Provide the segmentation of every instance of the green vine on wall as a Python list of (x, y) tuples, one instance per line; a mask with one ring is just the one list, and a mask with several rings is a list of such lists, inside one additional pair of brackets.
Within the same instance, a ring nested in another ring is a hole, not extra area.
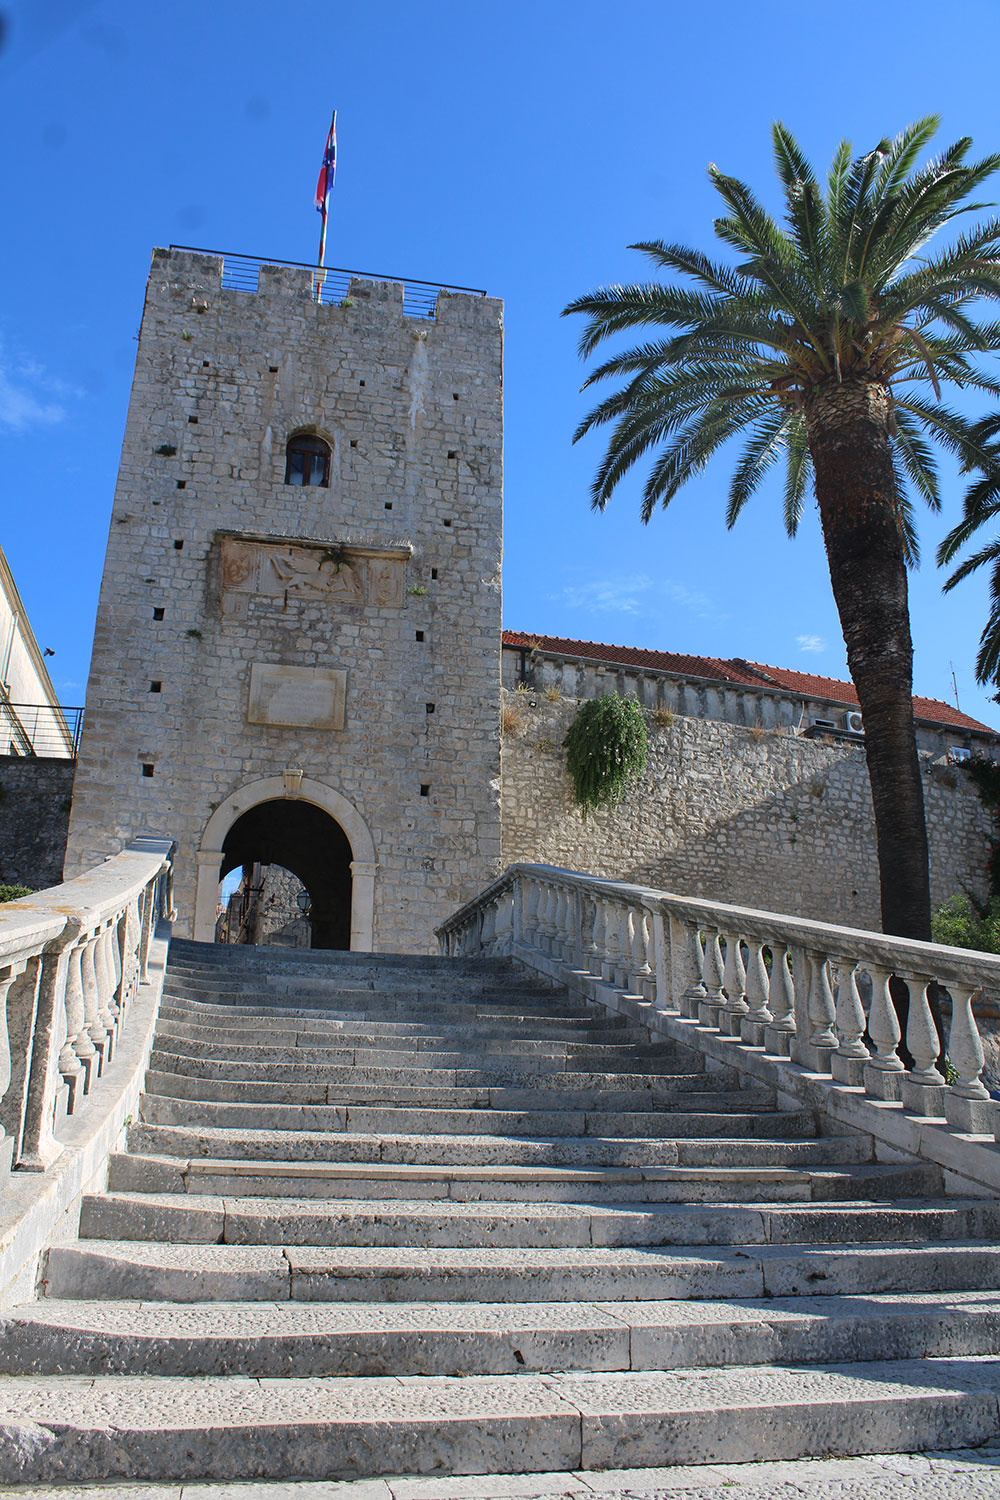
[(647, 736), (643, 712), (636, 700), (615, 693), (583, 702), (564, 739), (567, 768), (573, 782), (575, 798), (585, 817), (588, 811), (603, 806), (614, 807), (645, 768), (647, 757)]

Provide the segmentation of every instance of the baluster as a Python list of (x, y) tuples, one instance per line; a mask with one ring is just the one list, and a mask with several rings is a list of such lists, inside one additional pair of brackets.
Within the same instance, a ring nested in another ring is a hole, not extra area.
[(570, 892), (564, 887), (557, 887), (556, 894), (554, 919), (555, 929), (553, 944), (553, 955), (564, 962), (570, 957), (572, 945), (569, 924)]
[(106, 952), (106, 958), (109, 974), (109, 982), (112, 988), (110, 1008), (115, 1019), (116, 1039), (120, 1035), (125, 1019), (124, 973), (121, 954), (122, 939), (127, 917), (127, 908), (108, 928)]
[(592, 945), (592, 954), (590, 968), (590, 974), (599, 979), (603, 979), (603, 967), (605, 958), (606, 928), (606, 904), (601, 896), (594, 896), (594, 915)]
[(110, 924), (99, 931), (93, 951), (97, 1019), (105, 1034), (104, 1055), (105, 1065), (113, 1059), (116, 1033), (115, 1016), (112, 1007), (114, 988), (112, 977), (113, 971), (108, 961), (108, 945), (111, 929)]
[(789, 1056), (791, 1043), (796, 1031), (794, 982), (788, 958), (788, 944), (773, 939), (770, 945), (772, 956), (772, 963), (768, 994), (768, 1003), (774, 1019), (765, 1026), (764, 1039), (765, 1052), (774, 1056)]
[(483, 912), (481, 936), (481, 946), (483, 951), (492, 953), (496, 938), (496, 901), (491, 901), (486, 907)]
[(605, 903), (605, 957), (602, 966), (602, 977), (615, 988), (619, 987), (618, 973), (621, 965), (622, 947), (621, 920), (621, 911), (617, 902), (609, 898)]
[[(0, 1101), (4, 1100), (11, 1083), (12, 1071), (7, 1008), (9, 992), (14, 981), (24, 970), (24, 964), (20, 962), (0, 971)], [(15, 1142), (0, 1125), (0, 1173), (5, 1174), (10, 1170), (12, 1154)]]
[(927, 990), (932, 981), (931, 976), (914, 974), (905, 978), (910, 997), (907, 1016), (906, 1043), (914, 1063), (904, 1075), (901, 1086), (901, 1097), (905, 1110), (924, 1116), (941, 1116), (944, 1111), (944, 1078), (935, 1065), (942, 1046), (931, 1011)]
[(702, 978), (705, 994), (698, 1007), (698, 1018), (701, 1024), (714, 1028), (718, 1027), (718, 1016), (724, 1000), (723, 991), (723, 982), (724, 970), (721, 947), (720, 934), (716, 928), (712, 927), (706, 929)]
[(864, 1066), (864, 1086), (867, 1094), (885, 1100), (899, 1100), (901, 1093), (901, 1076), (905, 1068), (895, 1051), (901, 1034), (889, 987), (891, 972), (870, 962), (867, 966), (872, 982), (872, 998), (867, 1029), (877, 1051)]
[(746, 973), (742, 957), (740, 933), (734, 929), (726, 932), (726, 948), (723, 981), (726, 997), (719, 1019), (720, 1028), (726, 1035), (739, 1036), (743, 1017), (748, 1013), (749, 1007), (745, 999)]
[(509, 942), (511, 929), (513, 900), (512, 891), (506, 887), (498, 899), (494, 918), (496, 942), (496, 952), (505, 953), (509, 951)]
[(745, 993), (747, 1012), (741, 1021), (740, 1034), (742, 1040), (755, 1046), (762, 1046), (765, 1026), (774, 1019), (768, 1006), (769, 986), (767, 971), (763, 955), (764, 942), (758, 938), (748, 938), (748, 962), (746, 968)]
[[(70, 1099), (68, 1112), (72, 1113), (78, 1102), (77, 1086), (81, 1087), (83, 1095), (89, 1092), (98, 1067), (98, 1052), (88, 1032), (81, 969), (86, 940), (75, 942), (69, 957), (66, 982), (65, 999), (67, 1019), (67, 1040), (60, 1058), (60, 1069), (70, 1089)], [(64, 1055), (67, 1048), (76, 1061), (76, 1066), (67, 1058), (64, 1067)]]
[(628, 962), (630, 962), (631, 946), (628, 940), (628, 909), (619, 901), (612, 901), (612, 927), (615, 938), (615, 990), (628, 990)]
[(837, 989), (836, 1004), (836, 1026), (839, 1042), (838, 1048), (831, 1058), (831, 1072), (834, 1080), (856, 1087), (863, 1085), (863, 1068), (869, 1057), (869, 1051), (863, 1039), (866, 1020), (857, 982), (857, 963), (842, 969)]
[(581, 893), (580, 908), (581, 941), (580, 956), (580, 965), (583, 972), (590, 974), (595, 973), (594, 964), (597, 947), (594, 936), (596, 920), (596, 903), (592, 893), (586, 891)]
[(823, 1073), (830, 1071), (830, 1055), (839, 1046), (835, 1028), (836, 1012), (830, 980), (828, 956), (823, 950), (807, 951), (809, 967), (809, 986), (807, 1000), (807, 1012), (809, 1020), (808, 1043), (811, 1055), (809, 1060), (816, 1071)]
[(706, 997), (702, 978), (704, 955), (697, 924), (671, 917), (671, 949), (673, 980), (673, 997), (679, 1013), (692, 1019), (697, 1019), (699, 1003)]
[(652, 1004), (656, 999), (656, 975), (657, 957), (654, 915), (644, 908), (639, 908), (638, 913), (638, 926), (640, 938), (640, 963), (636, 971), (637, 991), (641, 994), (646, 1002)]
[(538, 915), (541, 896), (541, 889), (536, 879), (525, 876), (522, 904), (522, 940), (529, 948), (540, 949), (540, 936), (538, 924)]
[(957, 1076), (956, 1083), (944, 1091), (944, 1115), (954, 1128), (968, 1133), (991, 1134), (1000, 1126), (1000, 1110), (990, 1097), (979, 1076), (985, 1062), (980, 1035), (972, 1009), (972, 995), (980, 993), (969, 985), (949, 982), (947, 987), (952, 999), (952, 1013), (947, 1054)]

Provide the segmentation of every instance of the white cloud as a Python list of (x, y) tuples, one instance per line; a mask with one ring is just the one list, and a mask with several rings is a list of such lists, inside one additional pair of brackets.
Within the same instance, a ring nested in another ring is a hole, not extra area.
[(0, 426), (21, 434), (33, 427), (53, 425), (65, 419), (66, 411), (59, 398), (78, 394), (73, 389), (50, 375), (41, 365), (29, 360), (13, 361), (0, 349)]
[(825, 639), (816, 635), (800, 635), (796, 637), (797, 643), (801, 651), (806, 652), (818, 653), (826, 650), (827, 643)]
[(630, 574), (590, 580), (584, 584), (566, 586), (557, 597), (571, 607), (602, 613), (615, 613), (641, 618), (662, 619), (665, 601), (703, 618), (722, 618), (719, 610), (707, 596), (671, 579), (657, 580), (646, 574)]

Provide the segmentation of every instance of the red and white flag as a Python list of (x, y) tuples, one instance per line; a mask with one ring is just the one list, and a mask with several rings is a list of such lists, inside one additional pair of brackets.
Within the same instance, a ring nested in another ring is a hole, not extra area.
[(334, 182), (336, 166), (336, 111), (334, 111), (317, 184), (315, 198), (315, 206), (325, 218), (328, 210), (329, 198)]

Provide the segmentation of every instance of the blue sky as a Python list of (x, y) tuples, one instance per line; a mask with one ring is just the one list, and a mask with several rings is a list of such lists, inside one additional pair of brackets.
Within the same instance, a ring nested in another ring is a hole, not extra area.
[[(769, 124), (783, 118), (822, 168), (845, 133), (861, 148), (928, 111), (943, 115), (940, 143), (971, 134), (978, 152), (1000, 149), (996, 110), (997, 4), (963, 0), (952, 23), (930, 0), (874, 8), (846, 1), (834, 11), (771, 0), (692, 7), (665, 0), (428, 1), (424, 4), (235, 0), (155, 6), (119, 0), (0, 0), (6, 23), (0, 49), (0, 190), (6, 228), (0, 242), (0, 537), (64, 702), (82, 703), (108, 522), (151, 246), (174, 242), (295, 260), (314, 258), (320, 222), (311, 201), (331, 108), (337, 106), (340, 158), (328, 242), (327, 264), (482, 287), (506, 300), (505, 624), (515, 629), (768, 662), (842, 677), (845, 657), (814, 511), (793, 543), (782, 534), (778, 488), (762, 490), (731, 533), (722, 522), (728, 470), (725, 455), (645, 528), (638, 521), (638, 480), (624, 484), (603, 516), (589, 512), (587, 493), (600, 439), (572, 446), (571, 433), (586, 407), (573, 321), (558, 317), (567, 300), (599, 284), (642, 276), (642, 262), (626, 245), (657, 236), (709, 247), (715, 196), (705, 177), (710, 160), (749, 181), (774, 203)], [(933, 550), (957, 514), (962, 482), (946, 466), (946, 514), (919, 518), (925, 563), (911, 581), (916, 692), (951, 700), (953, 666), (963, 710), (1000, 724), (1000, 709), (974, 686), (973, 661), (986, 610), (985, 583), (972, 582), (943, 599)]]

